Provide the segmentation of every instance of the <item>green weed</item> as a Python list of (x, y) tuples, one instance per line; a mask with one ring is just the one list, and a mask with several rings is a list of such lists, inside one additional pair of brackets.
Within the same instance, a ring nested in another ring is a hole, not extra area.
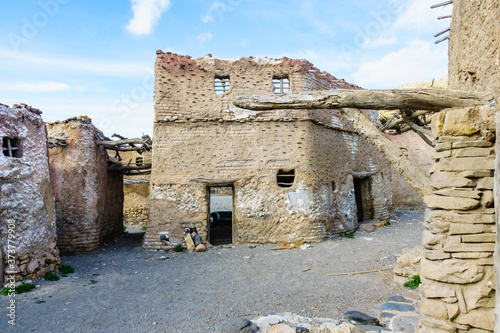
[[(15, 288), (13, 292), (16, 294), (25, 293), (23, 292), (28, 292), (36, 288), (36, 285), (32, 283), (27, 283), (23, 282)], [(0, 291), (0, 295), (4, 295), (5, 296), (9, 295), (12, 292), (10, 287), (5, 287)]]
[(341, 237), (347, 238), (354, 239), (354, 235), (355, 234), (346, 232), (342, 234)]
[(173, 250), (176, 252), (183, 252), (184, 250), (183, 246), (180, 244), (176, 244), (178, 245), (174, 246)]
[(58, 274), (54, 272), (50, 272), (50, 271), (46, 273), (44, 277), (44, 280), (49, 281), (58, 281), (60, 279), (58, 275), (56, 275)]
[(411, 289), (415, 289), (418, 288), (420, 283), (421, 283), (420, 277), (419, 275), (415, 275), (411, 277), (410, 277), (408, 281), (404, 283), (404, 286)]

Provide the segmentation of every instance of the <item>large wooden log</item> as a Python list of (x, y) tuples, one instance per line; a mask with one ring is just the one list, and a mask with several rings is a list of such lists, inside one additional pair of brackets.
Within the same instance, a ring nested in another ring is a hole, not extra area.
[(411, 160), (402, 153), (398, 146), (388, 139), (367, 116), (358, 109), (350, 108), (344, 108), (340, 110), (347, 119), (351, 121), (358, 131), (360, 135), (364, 137), (382, 153), (409, 184), (419, 193), (423, 196), (431, 194), (433, 190), (430, 183), (430, 179), (423, 171), (413, 164)]
[(144, 143), (143, 139), (137, 138), (133, 138), (135, 139), (118, 140), (102, 141), (96, 141), (96, 144), (100, 145), (115, 146), (123, 145), (136, 144), (144, 144)]
[(391, 90), (334, 90), (309, 92), (297, 94), (275, 95), (255, 95), (239, 96), (233, 99), (233, 104), (237, 107), (254, 110), (287, 109), (336, 109), (347, 108), (389, 110), (405, 109), (438, 111), (449, 108), (458, 108), (489, 105), (495, 100), (492, 94), (474, 92), (439, 89), (400, 89)]

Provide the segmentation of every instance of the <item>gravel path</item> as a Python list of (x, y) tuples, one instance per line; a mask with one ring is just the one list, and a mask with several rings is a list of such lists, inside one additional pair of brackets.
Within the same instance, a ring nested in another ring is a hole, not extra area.
[(245, 244), (234, 248), (214, 248), (204, 253), (144, 252), (141, 247), (140, 234), (129, 234), (91, 253), (61, 258), (63, 263), (74, 267), (76, 272), (55, 282), (36, 280), (40, 287), (29, 293), (16, 295), (16, 326), (9, 325), (7, 315), (8, 297), (0, 296), (0, 307), (4, 313), (0, 318), (0, 332), (216, 332), (215, 326), (237, 317), (251, 317), (289, 311), (303, 316), (338, 318), (347, 310), (358, 310), (377, 317), (379, 307), (388, 297), (408, 291), (391, 282), (387, 277), (377, 273), (346, 276), (325, 276), (329, 273), (353, 272), (393, 267), (403, 249), (420, 244), (423, 216), (423, 212), (399, 212), (391, 226), (377, 229), (374, 233), (357, 232), (354, 239), (340, 238), (317, 244), (306, 250), (276, 250), (276, 245), (257, 245), (254, 249)]

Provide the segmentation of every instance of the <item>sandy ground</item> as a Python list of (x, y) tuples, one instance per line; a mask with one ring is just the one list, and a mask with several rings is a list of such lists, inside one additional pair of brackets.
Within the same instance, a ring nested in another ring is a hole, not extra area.
[(423, 217), (423, 212), (400, 212), (391, 225), (377, 230), (373, 233), (357, 232), (354, 239), (337, 238), (315, 245), (306, 250), (276, 250), (276, 245), (257, 245), (254, 249), (245, 244), (231, 248), (214, 248), (204, 253), (144, 252), (141, 247), (141, 234), (129, 234), (91, 253), (62, 258), (62, 263), (73, 266), (76, 272), (55, 282), (35, 280), (39, 286), (35, 291), (15, 296), (16, 326), (8, 325), (7, 308), (10, 298), (0, 295), (0, 332), (215, 332), (215, 326), (237, 317), (252, 317), (289, 311), (305, 316), (338, 318), (347, 310), (357, 310), (376, 316), (380, 305), (390, 296), (407, 292), (379, 273), (345, 276), (325, 276), (330, 273), (353, 272), (393, 267), (404, 248), (412, 247), (420, 243)]

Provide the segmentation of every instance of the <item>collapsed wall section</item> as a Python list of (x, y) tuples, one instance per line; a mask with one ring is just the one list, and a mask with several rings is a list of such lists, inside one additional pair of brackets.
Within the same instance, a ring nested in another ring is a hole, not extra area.
[(0, 154), (0, 204), (1, 208), (0, 223), (0, 240), (5, 268), (1, 275), (6, 278), (13, 275), (17, 281), (32, 278), (44, 276), (47, 271), (55, 271), (60, 263), (58, 250), (56, 244), (56, 227), (53, 196), (52, 194), (47, 151), (47, 134), (45, 126), (39, 113), (29, 110), (23, 106), (12, 108), (0, 104), (0, 133), (2, 150)]
[(89, 117), (80, 117), (47, 124), (49, 135), (56, 137), (68, 137), (72, 140), (67, 140), (67, 145), (51, 148), (49, 152), (50, 170), (52, 181), (52, 189), (55, 197), (58, 245), (62, 253), (70, 254), (88, 252), (96, 249), (107, 239), (120, 235), (123, 231), (123, 177), (120, 172), (108, 170), (108, 156), (104, 147), (97, 145), (96, 134), (101, 132), (91, 123)]

